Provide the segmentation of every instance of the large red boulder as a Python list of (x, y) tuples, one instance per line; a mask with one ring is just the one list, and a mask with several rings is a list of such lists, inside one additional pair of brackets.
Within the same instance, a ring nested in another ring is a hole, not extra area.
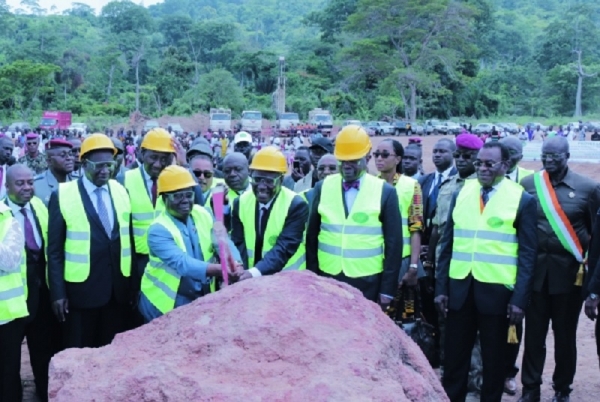
[(229, 287), (176, 310), (140, 328), (117, 336), (111, 345), (96, 349), (69, 349), (55, 356), (51, 361), (49, 394), (52, 401), (141, 402), (146, 401), (312, 401), (448, 401), (438, 379), (416, 344), (371, 302), (364, 299), (360, 293), (347, 285), (306, 272), (290, 272), (246, 281)]

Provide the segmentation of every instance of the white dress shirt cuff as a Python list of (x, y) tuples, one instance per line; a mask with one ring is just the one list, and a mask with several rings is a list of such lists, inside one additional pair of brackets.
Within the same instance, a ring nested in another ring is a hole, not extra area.
[(250, 272), (253, 278), (260, 277), (262, 276), (262, 273), (256, 268), (250, 268), (248, 271)]

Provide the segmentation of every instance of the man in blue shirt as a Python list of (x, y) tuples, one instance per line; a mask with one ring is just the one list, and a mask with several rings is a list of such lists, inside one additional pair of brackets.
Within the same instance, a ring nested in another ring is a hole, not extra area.
[[(158, 177), (158, 191), (165, 204), (165, 211), (153, 221), (148, 231), (149, 261), (142, 279), (139, 309), (146, 323), (178, 307), (188, 304), (211, 291), (211, 278), (217, 278), (222, 276), (221, 266), (216, 260), (218, 247), (215, 239), (226, 237), (227, 233), (223, 224), (213, 221), (212, 215), (204, 208), (194, 204), (194, 193), (193, 188), (196, 184), (189, 171), (182, 167), (171, 165), (164, 169)], [(228, 241), (232, 260), (241, 261), (239, 253), (232, 243)], [(242, 269), (241, 264), (228, 262), (230, 273)]]

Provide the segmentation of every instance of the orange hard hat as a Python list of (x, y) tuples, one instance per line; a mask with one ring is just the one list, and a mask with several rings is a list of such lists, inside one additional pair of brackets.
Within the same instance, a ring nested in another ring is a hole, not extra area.
[(89, 136), (82, 142), (79, 156), (80, 160), (83, 160), (84, 155), (92, 151), (101, 150), (109, 150), (116, 154), (117, 150), (114, 145), (112, 141), (109, 137), (104, 134), (100, 133), (94, 133)]
[(336, 136), (335, 141), (334, 156), (341, 161), (349, 161), (361, 159), (367, 155), (371, 149), (372, 145), (368, 134), (361, 126), (355, 125), (347, 125)]
[(257, 170), (274, 172), (283, 173), (287, 173), (287, 162), (285, 157), (279, 149), (273, 146), (267, 146), (256, 153), (253, 158), (250, 167), (251, 170)]

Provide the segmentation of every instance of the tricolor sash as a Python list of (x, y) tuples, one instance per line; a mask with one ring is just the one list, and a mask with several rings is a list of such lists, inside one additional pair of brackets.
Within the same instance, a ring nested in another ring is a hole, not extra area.
[(556, 234), (562, 246), (571, 253), (580, 264), (584, 264), (583, 249), (575, 231), (558, 201), (555, 191), (551, 184), (548, 173), (545, 170), (534, 174), (534, 183), (537, 195), (544, 213), (552, 228)]

